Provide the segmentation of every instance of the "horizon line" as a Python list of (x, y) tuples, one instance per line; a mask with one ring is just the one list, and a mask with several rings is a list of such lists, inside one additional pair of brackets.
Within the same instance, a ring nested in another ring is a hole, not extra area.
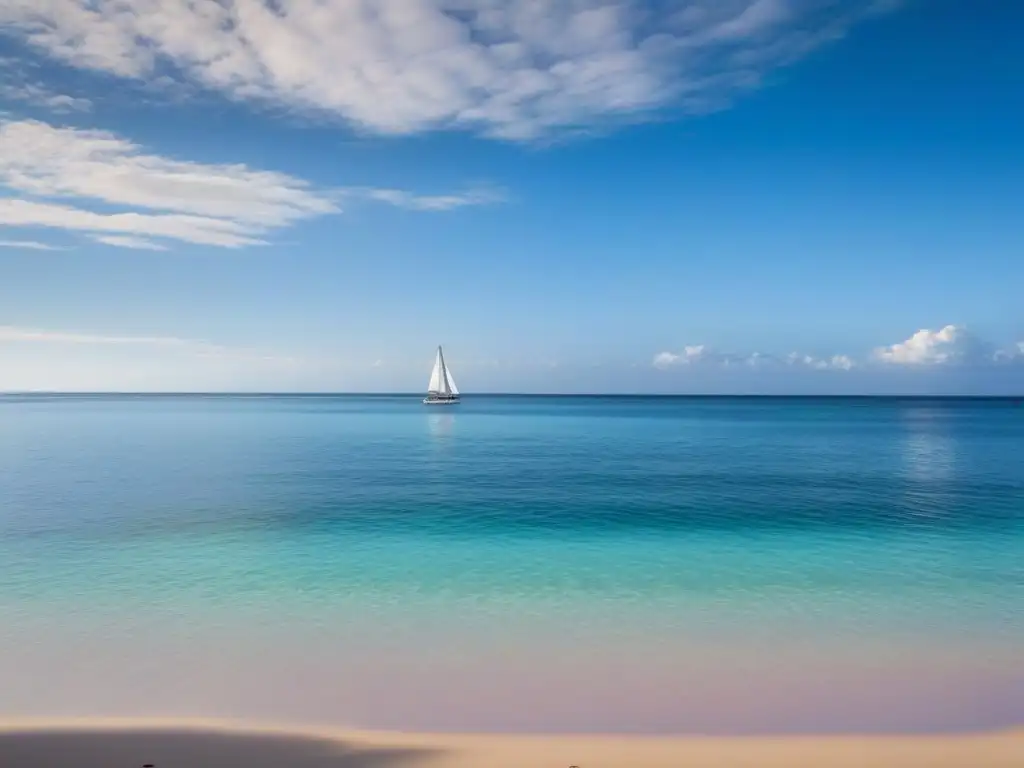
[[(858, 399), (981, 400), (1023, 400), (1024, 394), (941, 394), (911, 393), (863, 394), (733, 393), (607, 393), (593, 392), (585, 393), (479, 392), (459, 397), (463, 399), (494, 397), (517, 398), (605, 398), (638, 399)], [(423, 392), (298, 391), (226, 391), (176, 390), (157, 391), (108, 390), (0, 390), (0, 397), (13, 396), (78, 396), (195, 397), (372, 397), (423, 398)]]

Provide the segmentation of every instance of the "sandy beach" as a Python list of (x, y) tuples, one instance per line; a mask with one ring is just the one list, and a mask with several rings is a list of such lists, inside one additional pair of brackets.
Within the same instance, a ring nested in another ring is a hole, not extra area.
[(229, 723), (146, 721), (36, 721), (0, 725), (0, 764), (8, 768), (142, 768), (205, 768), (243, 766), (250, 768), (397, 768), (404, 765), (428, 768), (672, 768), (862, 768), (1008, 768), (1019, 766), (1024, 752), (1024, 730), (980, 734), (911, 736), (658, 737), (601, 735), (561, 736), (425, 734), (377, 733), (247, 726)]

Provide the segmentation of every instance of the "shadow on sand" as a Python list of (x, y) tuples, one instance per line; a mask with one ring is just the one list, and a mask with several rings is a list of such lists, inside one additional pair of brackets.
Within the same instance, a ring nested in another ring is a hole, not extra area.
[(146, 765), (156, 768), (318, 768), (410, 768), (438, 753), (425, 750), (382, 748), (358, 748), (331, 740), (281, 735), (219, 733), (181, 730), (83, 731), (54, 730), (0, 733), (0, 765), (4, 768), (141, 768)]

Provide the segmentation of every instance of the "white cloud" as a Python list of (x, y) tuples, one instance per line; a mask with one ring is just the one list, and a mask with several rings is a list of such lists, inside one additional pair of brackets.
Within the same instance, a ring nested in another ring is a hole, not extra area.
[(714, 350), (703, 344), (686, 346), (678, 353), (665, 351), (655, 356), (653, 363), (655, 367), (662, 369), (683, 365), (720, 365), (725, 367), (747, 363), (756, 364), (759, 355), (755, 354), (747, 358)]
[(964, 327), (950, 324), (938, 330), (922, 329), (903, 342), (876, 349), (873, 356), (875, 360), (885, 364), (917, 367), (970, 365), (975, 366), (1024, 362), (1024, 342), (1019, 342), (1008, 347), (1001, 348), (977, 336)]
[(674, 366), (682, 361), (681, 356), (670, 352), (662, 352), (655, 355), (652, 364), (655, 368), (666, 369)]
[(690, 0), (652, 3), (642, 0), (260, 0), (7, 0), (0, 7), (0, 25), (44, 54), (75, 66), (147, 82), (170, 77), (241, 100), (254, 101), (333, 116), (374, 133), (401, 134), (442, 127), (469, 128), (507, 139), (530, 139), (558, 130), (587, 129), (611, 120), (636, 119), (664, 106), (695, 113), (723, 105), (741, 91), (756, 86), (764, 73), (808, 54), (880, 8), (892, 6), (891, 0)]
[(75, 207), (22, 200), (0, 198), (0, 226), (36, 227), (55, 228), (88, 232), (107, 232), (171, 238), (191, 243), (234, 248), (242, 246), (261, 244), (265, 242), (254, 235), (254, 230), (243, 223), (217, 218), (170, 214), (148, 214), (135, 212), (114, 214), (98, 213)]
[(964, 328), (953, 325), (948, 325), (936, 331), (924, 329), (918, 331), (905, 341), (876, 349), (874, 353), (875, 358), (881, 362), (890, 364), (915, 366), (936, 365), (952, 365), (985, 362), (994, 360), (995, 351)]
[(93, 108), (92, 102), (88, 99), (57, 93), (38, 83), (25, 83), (0, 82), (0, 100), (15, 101), (44, 108), (51, 112), (61, 113), (87, 112)]
[(0, 183), (20, 193), (45, 197), (90, 198), (112, 204), (215, 217), (269, 227), (283, 226), (303, 218), (337, 212), (337, 206), (328, 193), (313, 189), (303, 180), (277, 172), (254, 170), (242, 165), (217, 165), (174, 160), (146, 153), (137, 145), (110, 132), (55, 127), (39, 121), (27, 120), (0, 124)]
[(96, 242), (122, 248), (140, 250), (163, 251), (169, 250), (168, 247), (156, 242), (139, 237), (133, 236), (109, 235), (99, 235), (92, 238)]
[[(37, 120), (0, 123), (0, 185), (27, 198), (0, 198), (0, 225), (56, 228), (115, 235), (111, 244), (126, 244), (124, 237), (162, 237), (195, 244), (232, 247), (260, 244), (269, 232), (310, 217), (338, 212), (333, 195), (313, 188), (305, 181), (285, 174), (251, 169), (243, 165), (217, 165), (176, 160), (150, 154), (128, 140), (108, 132), (55, 127)], [(56, 199), (82, 200), (130, 209), (124, 212), (100, 212), (50, 201)]]
[(677, 361), (686, 363), (697, 362), (715, 357), (705, 345), (693, 345), (684, 347), (683, 353), (677, 356)]
[[(163, 249), (167, 246), (144, 239), (156, 237), (189, 243), (231, 248), (265, 244), (270, 233), (312, 217), (340, 213), (339, 201), (347, 191), (318, 189), (305, 180), (279, 172), (252, 169), (241, 164), (210, 164), (179, 160), (148, 153), (128, 140), (110, 132), (56, 127), (37, 120), (0, 122), (0, 185), (21, 197), (0, 197), (0, 226), (43, 227), (102, 234), (93, 238), (120, 247)], [(424, 210), (439, 210), (487, 202), (482, 192), (445, 196), (418, 196), (399, 190), (361, 189), (361, 196), (393, 205)], [(82, 207), (81, 200), (100, 205), (109, 210), (95, 211)], [(63, 197), (77, 205), (55, 202)], [(129, 210), (109, 212), (112, 207)]]
[(5, 248), (25, 250), (46, 251), (56, 251), (67, 250), (66, 248), (36, 241), (18, 241), (2, 240), (0, 243), (0, 248)]

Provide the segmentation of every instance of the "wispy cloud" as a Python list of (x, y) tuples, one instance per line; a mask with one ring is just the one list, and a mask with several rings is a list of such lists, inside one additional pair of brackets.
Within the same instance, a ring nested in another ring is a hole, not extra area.
[(46, 251), (58, 251), (67, 250), (66, 247), (54, 245), (36, 241), (22, 241), (0, 240), (0, 248), (5, 248), (25, 250)]
[[(0, 226), (40, 227), (89, 232), (117, 232), (145, 236), (163, 237), (189, 243), (234, 248), (265, 243), (253, 228), (239, 222), (217, 218), (169, 214), (154, 214), (133, 212), (113, 214), (95, 212), (76, 207), (16, 199), (0, 199)], [(259, 229), (262, 235), (265, 230)]]
[[(7, 56), (0, 56), (0, 107), (5, 103), (16, 103), (40, 108), (48, 112), (60, 114), (80, 113), (89, 111), (94, 107), (90, 100), (55, 91), (38, 81), (37, 73), (22, 60)], [(5, 11), (0, 8), (0, 17)]]
[(807, 368), (815, 370), (836, 370), (849, 371), (858, 365), (850, 356), (840, 354), (825, 358), (817, 358), (813, 356), (794, 352), (789, 354), (785, 359), (787, 365)]
[(351, 193), (372, 200), (386, 203), (405, 209), (421, 211), (447, 211), (472, 206), (487, 205), (505, 201), (505, 195), (498, 189), (472, 189), (464, 193), (444, 195), (420, 195), (397, 189), (354, 189)]
[(111, 333), (12, 326), (0, 326), (0, 390), (83, 391), (217, 391), (247, 389), (289, 389), (310, 375), (331, 367), (323, 361), (253, 347), (218, 344), (196, 339), (172, 336)]
[(97, 242), (104, 244), (127, 249), (157, 251), (168, 251), (168, 247), (157, 242), (140, 237), (134, 236), (108, 235), (99, 235), (91, 238)]
[(226, 348), (204, 342), (174, 337), (115, 335), (108, 335), (89, 333), (49, 330), (11, 326), (0, 326), (0, 342), (88, 345), (134, 345), (139, 346), (185, 348), (209, 352), (222, 350)]
[(662, 352), (654, 356), (653, 365), (658, 368), (665, 369), (677, 366), (713, 363), (720, 364), (728, 364), (735, 357), (711, 350), (704, 344), (684, 346), (680, 352)]
[(672, 367), (681, 362), (681, 356), (675, 353), (669, 352), (662, 352), (655, 355), (652, 364), (655, 368), (664, 370)]
[(997, 350), (995, 355), (997, 362), (1024, 362), (1024, 340), (1005, 349)]
[(281, 366), (297, 366), (301, 361), (295, 356), (243, 346), (222, 345), (203, 340), (170, 336), (158, 336), (111, 334), (11, 326), (0, 326), (0, 344), (18, 344), (72, 347), (104, 347), (149, 349), (154, 352), (173, 353), (208, 359), (213, 358), (236, 362), (252, 362), (269, 363)]
[(652, 363), (654, 367), (663, 370), (685, 366), (693, 366), (731, 368), (749, 368), (762, 369), (770, 367), (791, 367), (815, 370), (850, 370), (857, 364), (846, 355), (837, 355), (827, 358), (820, 358), (794, 352), (783, 357), (761, 352), (753, 352), (743, 354), (716, 350), (702, 344), (685, 346), (678, 352), (662, 352), (654, 356)]
[(996, 362), (1024, 362), (1024, 341), (1022, 341), (1003, 349), (998, 349), (994, 354), (994, 358)]
[[(321, 189), (300, 178), (279, 172), (254, 169), (241, 164), (212, 164), (173, 159), (150, 153), (128, 140), (111, 132), (58, 127), (35, 120), (0, 122), (0, 185), (19, 197), (0, 197), (0, 226), (43, 227), (95, 233), (94, 239), (113, 246), (165, 250), (167, 245), (148, 238), (230, 248), (265, 244), (273, 233), (310, 218), (340, 213), (346, 190)], [(441, 210), (487, 202), (480, 194), (420, 196), (399, 190), (363, 189), (363, 197), (392, 205), (423, 210)], [(104, 210), (90, 210), (86, 205), (102, 204)], [(111, 206), (124, 210), (110, 213)]]
[(467, 128), (505, 139), (532, 139), (562, 130), (588, 129), (611, 121), (640, 119), (664, 107), (696, 113), (728, 104), (738, 93), (758, 86), (764, 74), (838, 38), (864, 18), (896, 4), (889, 0), (686, 0), (653, 3), (642, 0), (575, 0), (571, 3), (518, 0), (196, 0), (189, 2), (158, 0), (6, 0), (0, 7), (0, 25), (45, 55), (75, 66), (149, 83), (160, 78), (220, 92), (232, 99), (261, 102), (336, 117), (364, 130), (384, 134), (405, 134), (437, 128)]
[(63, 113), (86, 112), (92, 109), (92, 102), (88, 99), (55, 92), (38, 83), (20, 82), (0, 82), (0, 101), (13, 101), (43, 108), (50, 112), (59, 114)]

